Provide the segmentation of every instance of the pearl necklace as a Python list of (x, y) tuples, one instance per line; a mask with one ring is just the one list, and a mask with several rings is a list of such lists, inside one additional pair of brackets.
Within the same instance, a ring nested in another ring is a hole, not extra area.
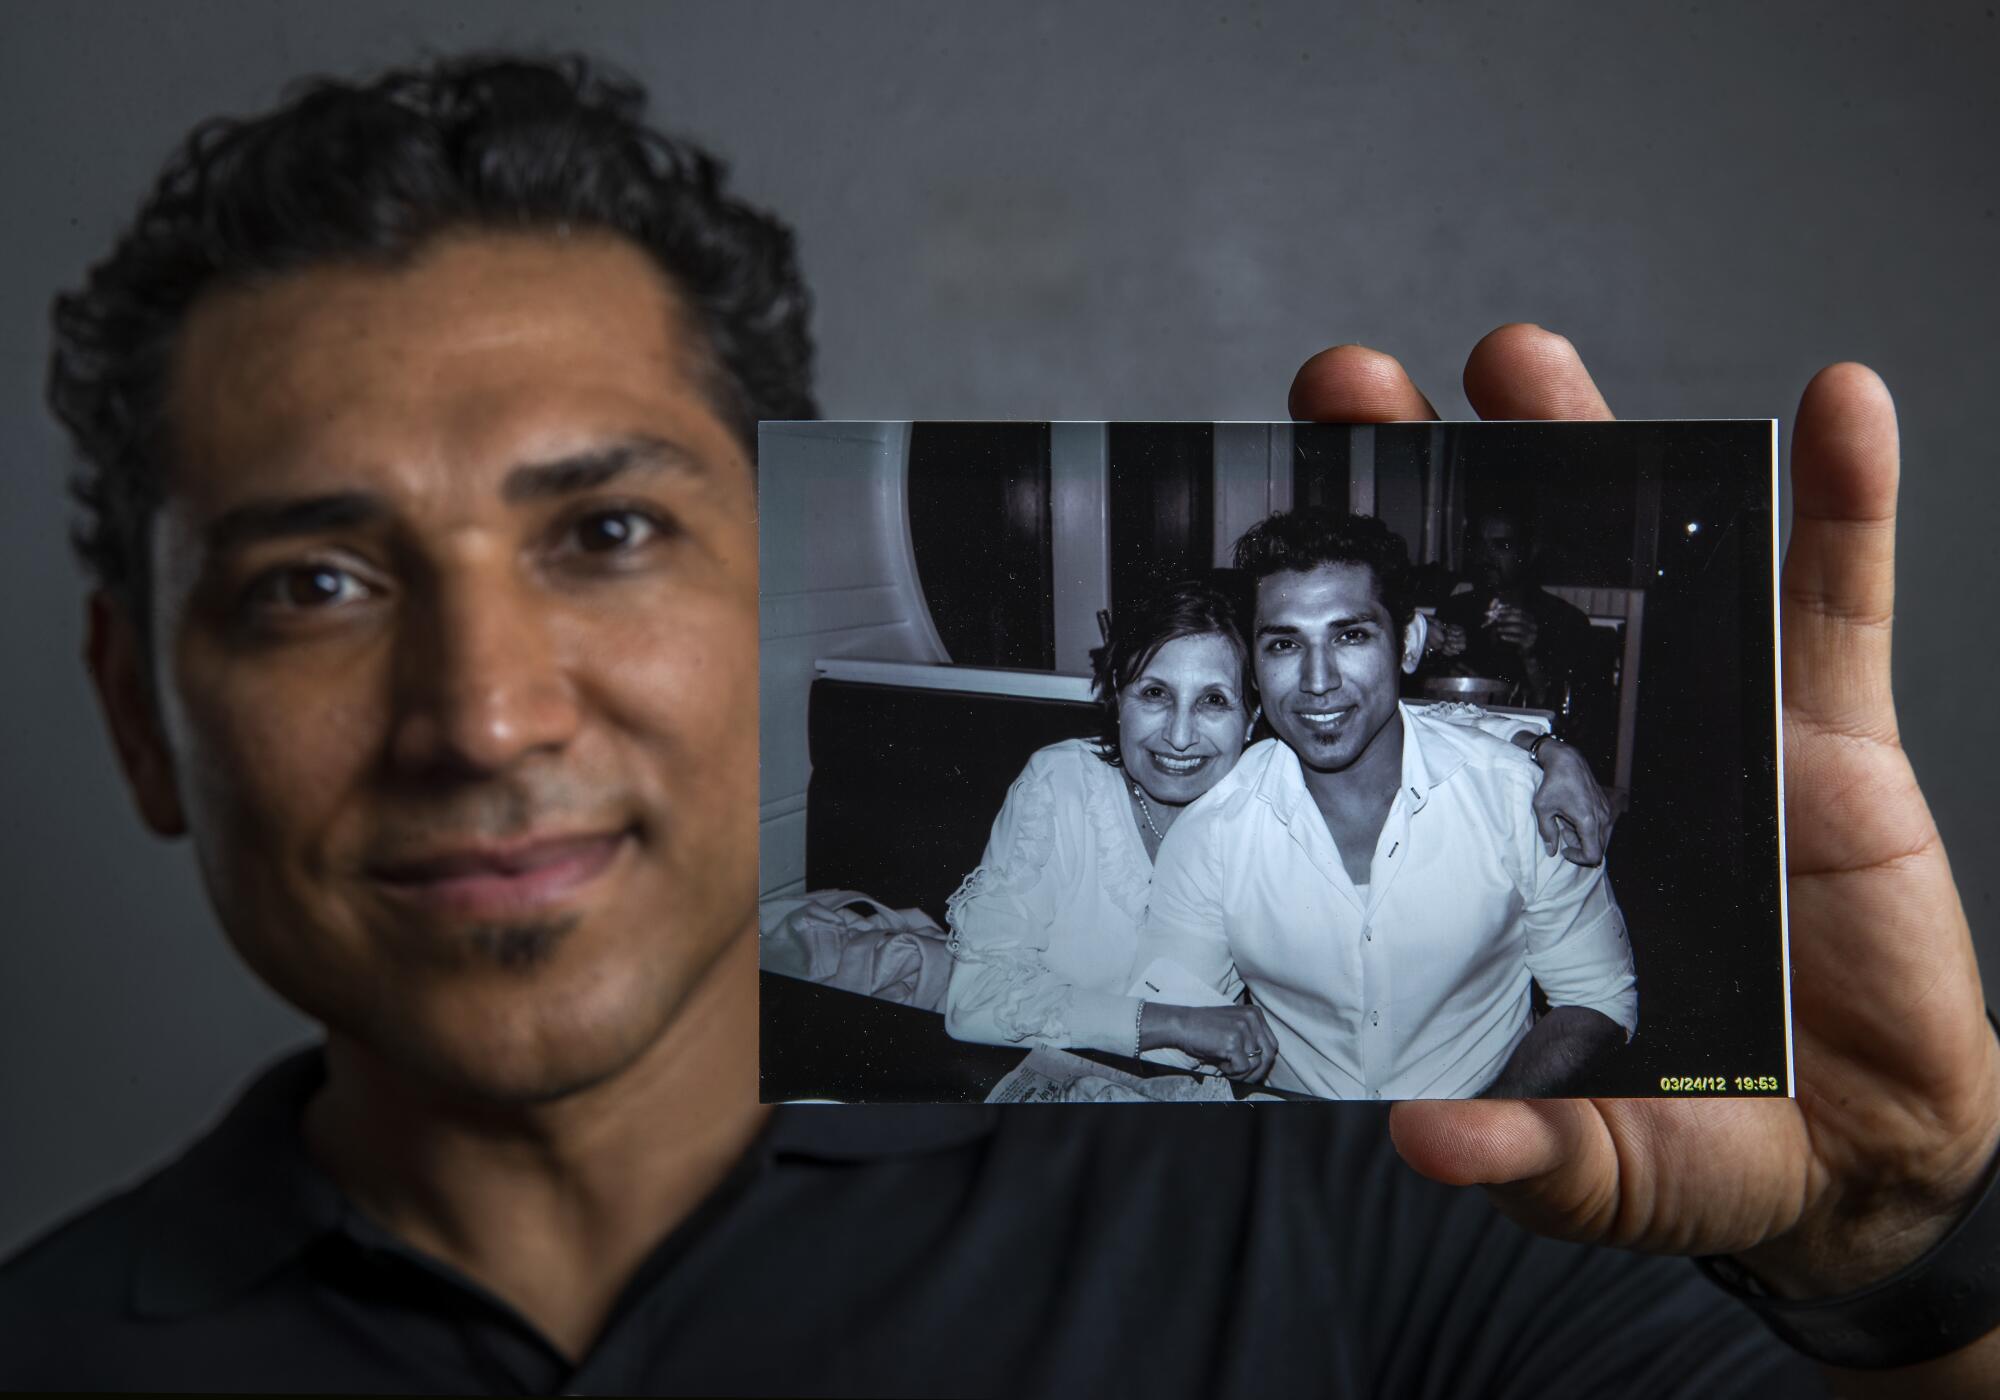
[(1150, 807), (1140, 786), (1135, 781), (1131, 786), (1132, 795), (1139, 803), (1142, 815), (1148, 828), (1157, 840), (1163, 841), (1164, 835), (1154, 822), (1150, 812)]

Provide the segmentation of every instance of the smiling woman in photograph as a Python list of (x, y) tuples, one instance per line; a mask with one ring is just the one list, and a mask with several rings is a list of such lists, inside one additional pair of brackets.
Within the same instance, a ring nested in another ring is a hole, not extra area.
[(1191, 580), (1172, 585), (1115, 625), (1105, 645), (1093, 653), (1095, 692), (1106, 717), (1102, 735), (1050, 744), (1031, 757), (996, 818), (980, 865), (969, 874), (946, 906), (955, 961), (946, 1001), (946, 1028), (960, 1040), (1102, 1049), (1130, 1055), (1163, 1045), (1184, 1049), (1234, 1075), (1261, 1077), (1275, 1058), (1275, 1042), (1254, 1007), (1169, 1007), (1124, 995), (1159, 843), (1180, 812), (1234, 767), (1256, 721), (1244, 641), (1230, 600), (1212, 584)]
[[(1233, 1077), (1263, 1079), (1276, 1060), (1276, 1041), (1255, 1005), (1195, 1007), (1148, 1001), (1126, 994), (1160, 843), (1181, 813), (1233, 769), (1258, 721), (1255, 687), (1236, 607), (1216, 584), (1192, 578), (1174, 583), (1113, 624), (1107, 643), (1093, 653), (1094, 689), (1106, 721), (1098, 738), (1065, 740), (1036, 751), (1016, 780), (994, 822), (980, 865), (967, 876), (946, 906), (954, 964), (945, 1005), (946, 1029), (963, 1041), (1095, 1049), (1130, 1055), (1158, 1048), (1179, 1049)], [(1602, 801), (1580, 760), (1573, 767), (1556, 760), (1536, 797), (1536, 809), (1560, 810), (1601, 850)], [(1491, 715), (1479, 721), (1512, 732), (1513, 722)]]

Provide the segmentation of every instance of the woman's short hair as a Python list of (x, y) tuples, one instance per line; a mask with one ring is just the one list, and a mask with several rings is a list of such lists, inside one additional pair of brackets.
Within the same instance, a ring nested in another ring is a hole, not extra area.
[(1103, 714), (1103, 728), (1096, 741), (1098, 756), (1113, 767), (1123, 767), (1119, 740), (1119, 697), (1123, 688), (1143, 672), (1166, 643), (1183, 638), (1218, 634), (1228, 641), (1238, 657), (1241, 672), (1239, 691), (1247, 707), (1255, 688), (1242, 622), (1242, 606), (1219, 578), (1188, 578), (1166, 585), (1112, 621), (1106, 644), (1092, 651), (1093, 691)]

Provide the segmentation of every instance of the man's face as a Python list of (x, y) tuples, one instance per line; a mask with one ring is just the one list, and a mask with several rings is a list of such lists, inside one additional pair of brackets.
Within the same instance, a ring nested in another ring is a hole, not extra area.
[(1521, 578), (1526, 562), (1526, 542), (1518, 526), (1510, 520), (1488, 517), (1478, 522), (1474, 538), (1474, 571), (1482, 586), (1491, 589), (1511, 588)]
[(696, 343), (673, 293), (642, 252), (620, 240), (492, 234), (442, 240), (398, 270), (320, 267), (199, 303), (180, 340), (170, 398), (178, 464), (154, 533), (161, 718), (168, 775), (227, 934), (252, 967), (287, 999), (392, 1062), (492, 1100), (543, 1099), (611, 1076), (655, 1042), (701, 975), (754, 914), (757, 564), (752, 464), (696, 383)]
[(1267, 721), (1307, 768), (1323, 773), (1345, 770), (1366, 754), (1396, 712), (1399, 683), (1399, 639), (1369, 566), (1358, 564), (1325, 564), (1306, 571), (1283, 571), (1263, 578), (1258, 584), (1254, 638), (1256, 676)]

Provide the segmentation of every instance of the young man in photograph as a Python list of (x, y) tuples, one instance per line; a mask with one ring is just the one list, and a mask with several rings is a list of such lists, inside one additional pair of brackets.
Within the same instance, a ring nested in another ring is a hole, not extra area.
[[(1546, 1394), (1755, 1391), (1797, 1362), (1681, 1262), (1535, 1239), (1470, 1193), (1404, 1171), (1376, 1118), (1309, 1112), (1174, 1116), (761, 1107), (756, 1100), (756, 556), (751, 424), (811, 412), (803, 301), (783, 228), (726, 196), (714, 161), (639, 124), (640, 94), (581, 65), (449, 61), (360, 84), (322, 84), (264, 118), (206, 128), (184, 148), (119, 246), (59, 308), (51, 398), (82, 452), (92, 675), (138, 811), (157, 833), (188, 836), (224, 932), (259, 976), (325, 1026), (325, 1042), (275, 1064), (181, 1159), (45, 1236), (0, 1268), (0, 1386), (69, 1388), (454, 1392), (1202, 1394), (1511, 1389)], [(1973, 1207), (2000, 1134), (2000, 1063), (1952, 883), (1901, 755), (1840, 738), (1889, 726), (1886, 648), (1895, 457), (1891, 407), (1874, 376), (1848, 366), (1821, 375), (1800, 412), (1788, 615), (1801, 1095), (1797, 1101), (1406, 1104), (1392, 1122), (1400, 1152), (1435, 1179), (1492, 1183), (1504, 1209), (1552, 1235), (1661, 1253), (1732, 1253), (1781, 1298), (1843, 1293), (1894, 1274), (1951, 1283), (1956, 1255), (1932, 1247)], [(1510, 326), (1473, 351), (1469, 397), (1493, 417), (1608, 416), (1566, 341)], [(1293, 386), (1296, 414), (1343, 421), (1428, 416), (1428, 406), (1388, 356), (1349, 348), (1310, 361)], [(1865, 1334), (1900, 1386), (1983, 1394), (1997, 1357), (1977, 1318), (1944, 1331), (1885, 1318)], [(1934, 989), (1914, 1023), (1894, 991)], [(1867, 807), (1819, 814), (1862, 786)]]
[[(1269, 516), (1238, 540), (1234, 563), (1257, 583), (1251, 648), (1262, 711), (1277, 737), (1252, 747), (1224, 779), (1178, 822), (1161, 847), (1139, 962), (1165, 956), (1231, 995), (1247, 984), (1281, 1046), (1271, 1083), (1333, 1099), (1548, 1097), (1588, 1086), (1587, 1068), (1634, 1032), (1638, 1005), (1630, 943), (1604, 867), (1581, 867), (1547, 851), (1524, 800), (1539, 778), (1528, 756), (1510, 744), (1402, 705), (1397, 697), (1414, 610), (1406, 543), (1374, 517), (1308, 509)], [(1530, 982), (1541, 985), (1551, 1010), (1534, 1019)]]

